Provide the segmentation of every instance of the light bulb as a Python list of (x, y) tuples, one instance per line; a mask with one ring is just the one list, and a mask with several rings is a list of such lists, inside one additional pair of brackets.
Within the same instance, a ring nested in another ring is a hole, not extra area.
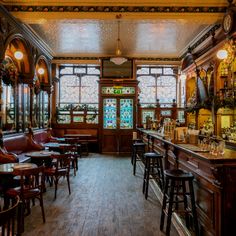
[(45, 71), (43, 68), (38, 68), (38, 73), (41, 75), (43, 75)]
[(23, 57), (23, 53), (20, 51), (16, 51), (14, 52), (14, 56), (17, 60), (21, 60)]
[(223, 49), (222, 49), (218, 51), (217, 54), (217, 58), (221, 60), (226, 59), (228, 57), (228, 53), (227, 50)]

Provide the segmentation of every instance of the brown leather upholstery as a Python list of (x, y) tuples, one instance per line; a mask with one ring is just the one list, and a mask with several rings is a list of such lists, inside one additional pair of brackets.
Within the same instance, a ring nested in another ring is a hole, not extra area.
[(16, 154), (19, 160), (19, 162), (26, 162), (30, 160), (30, 158), (26, 157), (25, 158), (25, 153), (32, 151), (35, 151), (44, 149), (44, 147), (40, 144), (36, 142), (36, 141), (32, 139), (32, 135), (30, 134), (20, 134), (18, 135), (4, 138), (3, 144), (7, 152), (13, 153)]
[(19, 162), (19, 159), (18, 159), (16, 154), (12, 153), (8, 153), (6, 149), (4, 148), (0, 148), (0, 164), (11, 163)]

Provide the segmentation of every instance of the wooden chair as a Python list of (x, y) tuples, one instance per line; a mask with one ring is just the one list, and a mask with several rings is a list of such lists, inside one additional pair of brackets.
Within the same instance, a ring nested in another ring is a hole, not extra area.
[(32, 200), (34, 204), (36, 198), (37, 199), (38, 199), (40, 203), (43, 221), (45, 224), (45, 215), (43, 201), (43, 192), (45, 188), (44, 170), (44, 166), (40, 167), (23, 169), (16, 169), (13, 171), (13, 175), (20, 176), (20, 186), (15, 188), (11, 188), (6, 191), (6, 195), (9, 199), (15, 197), (19, 195), (21, 200), (23, 203), (24, 212), (26, 209), (28, 214), (30, 213), (30, 200)]
[(69, 194), (71, 194), (70, 183), (70, 177), (69, 179), (70, 173), (70, 168), (71, 158), (71, 154), (60, 154), (58, 155), (53, 155), (50, 157), (54, 159), (53, 160), (54, 165), (50, 168), (45, 168), (45, 176), (49, 177), (55, 185), (55, 192), (54, 199), (56, 199), (57, 195), (57, 190), (59, 179), (62, 177), (66, 177), (67, 179)]
[(68, 146), (63, 146), (62, 149), (62, 153), (65, 154), (71, 154), (72, 166), (72, 167), (74, 170), (74, 176), (76, 176), (76, 172), (78, 169), (78, 158), (81, 158), (81, 145), (77, 143), (78, 140), (77, 139), (74, 141), (68, 143), (72, 144)]
[(19, 196), (15, 196), (17, 197), (12, 201), (12, 205), (9, 205), (7, 208), (3, 199), (0, 200), (1, 203), (4, 203), (2, 204), (0, 204), (0, 235), (5, 236), (11, 236), (15, 235), (20, 236), (22, 232), (21, 223), (21, 205), (20, 198)]

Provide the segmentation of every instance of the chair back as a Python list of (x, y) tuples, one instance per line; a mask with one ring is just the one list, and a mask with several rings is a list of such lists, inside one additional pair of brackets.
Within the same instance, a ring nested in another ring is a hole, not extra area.
[(58, 173), (58, 172), (61, 173), (61, 170), (65, 170), (66, 173), (64, 174), (69, 174), (70, 170), (71, 156), (71, 154), (61, 154), (57, 155), (51, 155), (51, 158), (55, 160), (56, 160), (55, 163), (55, 172)]
[(27, 197), (29, 194), (29, 192), (33, 192), (35, 190), (40, 190), (40, 192), (42, 192), (44, 187), (45, 180), (44, 173), (44, 166), (39, 166), (41, 167), (22, 169), (15, 169), (13, 172), (14, 175), (19, 175), (20, 177), (20, 197), (23, 199), (27, 198)]
[[(12, 205), (9, 205), (7, 209), (5, 209), (5, 205), (1, 204), (4, 202), (2, 198), (0, 201), (1, 203), (0, 206), (0, 235), (5, 236), (5, 235), (8, 236), (20, 235), (19, 225), (18, 218), (19, 217), (18, 212), (18, 208), (20, 203), (20, 199), (18, 195), (15, 200), (16, 201), (12, 201)], [(17, 221), (17, 231), (16, 228), (16, 219)]]

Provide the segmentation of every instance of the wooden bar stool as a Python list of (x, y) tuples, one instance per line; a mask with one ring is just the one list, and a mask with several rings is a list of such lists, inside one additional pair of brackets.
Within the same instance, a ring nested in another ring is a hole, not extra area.
[(138, 139), (133, 139), (132, 142), (132, 148), (131, 146), (132, 152), (131, 159), (131, 163), (133, 166), (134, 153), (135, 149), (134, 148), (134, 144), (137, 143), (143, 143), (143, 141), (144, 140), (140, 139), (136, 138)]
[(145, 143), (141, 142), (137, 142), (133, 144), (133, 151), (131, 163), (133, 163), (133, 175), (137, 174), (136, 173), (136, 163), (137, 161), (141, 161), (143, 160), (143, 156), (145, 152), (145, 145), (146, 147)]
[[(167, 214), (166, 236), (170, 235), (171, 219), (173, 211), (184, 212), (185, 216), (186, 225), (189, 229), (189, 221), (190, 223), (189, 217), (191, 213), (194, 224), (195, 235), (198, 236), (199, 234), (198, 224), (194, 193), (193, 186), (193, 181), (194, 177), (192, 173), (177, 169), (171, 170), (164, 170), (165, 180), (165, 184), (163, 201), (162, 208), (160, 226), (160, 230), (163, 230), (164, 226), (165, 214)], [(187, 196), (191, 197), (190, 198), (191, 204), (191, 208), (189, 208), (188, 200)], [(179, 203), (183, 203), (183, 209), (179, 209)], [(187, 193), (187, 187), (190, 190)], [(173, 206), (175, 203), (175, 209)], [(166, 206), (168, 202), (168, 207)], [(169, 195), (168, 193), (169, 190)]]
[(162, 161), (163, 156), (161, 154), (154, 152), (144, 153), (145, 166), (144, 170), (143, 187), (143, 192), (145, 195), (146, 200), (148, 196), (149, 179), (156, 179), (161, 189), (163, 189), (164, 185), (164, 177)]

